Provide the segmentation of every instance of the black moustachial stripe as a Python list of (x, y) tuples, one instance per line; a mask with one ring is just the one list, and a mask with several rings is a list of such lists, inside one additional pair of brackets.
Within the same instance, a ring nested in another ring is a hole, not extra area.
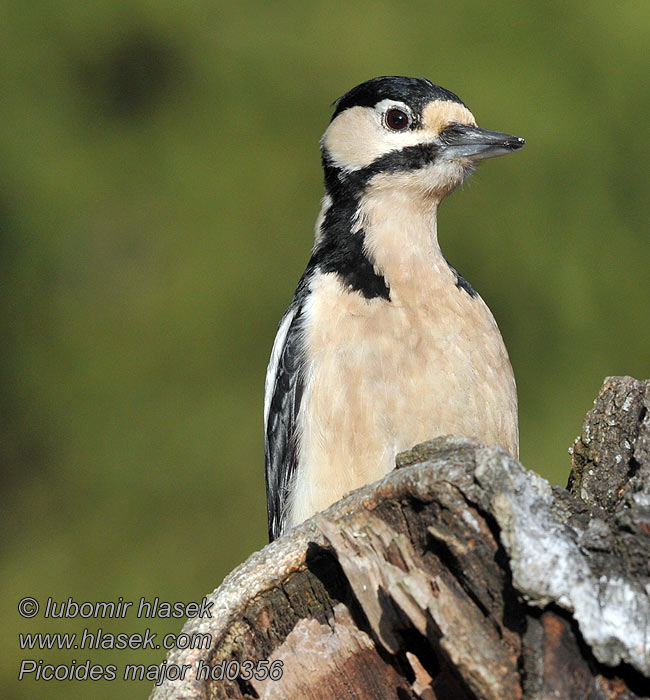
[(325, 172), (325, 188), (332, 200), (321, 227), (321, 234), (315, 247), (306, 272), (317, 268), (323, 272), (332, 272), (337, 273), (345, 286), (360, 293), (367, 299), (380, 298), (390, 301), (390, 290), (384, 277), (376, 271), (373, 262), (364, 247), (365, 235), (362, 229), (352, 232), (359, 205), (360, 197), (367, 182), (360, 178), (352, 182), (347, 182), (340, 170), (331, 164), (328, 157), (323, 153), (323, 164)]
[(342, 234), (341, 230), (329, 228), (312, 257), (313, 264), (323, 272), (333, 272), (339, 275), (344, 285), (350, 289), (360, 292), (366, 299), (382, 298), (390, 302), (390, 290), (384, 277), (376, 271), (372, 262), (364, 249), (365, 236), (362, 230), (353, 233)]

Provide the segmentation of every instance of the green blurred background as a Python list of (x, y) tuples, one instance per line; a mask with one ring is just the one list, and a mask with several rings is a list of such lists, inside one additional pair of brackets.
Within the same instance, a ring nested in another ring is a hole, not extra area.
[(4, 698), (145, 698), (151, 683), (16, 682), (21, 657), (68, 664), (71, 658), (117, 664), (161, 662), (165, 652), (20, 652), (18, 632), (104, 630), (178, 632), (181, 621), (71, 621), (21, 620), (15, 608), (21, 597), (87, 600), (198, 600), (266, 540), (262, 427), (263, 377), (276, 326), (308, 258), (322, 185), (317, 141), (328, 122), (331, 101), (364, 79), (383, 74), (423, 75), (461, 95), (483, 126), (525, 136), (528, 146), (515, 156), (488, 162), (442, 207), (439, 229), (444, 253), (492, 307), (508, 346), (519, 386), (523, 462), (553, 481), (565, 483), (569, 465), (568, 449), (605, 375), (650, 375), (650, 249), (648, 215), (650, 5), (647, 0), (510, 2), (254, 2), (111, 0), (52, 2), (6, 0), (0, 10), (2, 117), (0, 125), (0, 209), (2, 357), (0, 368), (0, 454), (3, 480), (2, 607), (6, 635), (1, 682)]

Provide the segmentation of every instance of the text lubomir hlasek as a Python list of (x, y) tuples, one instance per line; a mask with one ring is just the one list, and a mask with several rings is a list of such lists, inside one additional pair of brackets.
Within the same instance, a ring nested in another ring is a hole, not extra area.
[(200, 602), (186, 602), (178, 601), (174, 602), (162, 601), (157, 597), (150, 601), (142, 596), (137, 604), (137, 608), (133, 607), (136, 603), (132, 601), (125, 601), (121, 596), (117, 601), (99, 602), (77, 602), (70, 597), (65, 601), (56, 601), (49, 596), (44, 613), (45, 618), (118, 618), (124, 618), (130, 612), (136, 611), (136, 618), (197, 618), (212, 617), (211, 610), (214, 604), (205, 597)]

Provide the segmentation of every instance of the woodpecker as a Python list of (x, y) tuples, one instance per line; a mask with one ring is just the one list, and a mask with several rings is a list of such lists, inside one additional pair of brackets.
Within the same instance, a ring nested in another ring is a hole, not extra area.
[(265, 387), (265, 469), (270, 541), (342, 497), (345, 493), (382, 477), (394, 467), (396, 453), (444, 433), (474, 435), (487, 444), (499, 444), (518, 458), (517, 394), (513, 372), (498, 326), (483, 299), (444, 258), (437, 239), (437, 213), (440, 202), (472, 172), (480, 160), (516, 151), (526, 143), (522, 138), (478, 128), (473, 114), (457, 95), (423, 78), (384, 76), (364, 82), (337, 99), (329, 126), (320, 141), (326, 191), (317, 220), (312, 254), (291, 303), (280, 322), (267, 371)]

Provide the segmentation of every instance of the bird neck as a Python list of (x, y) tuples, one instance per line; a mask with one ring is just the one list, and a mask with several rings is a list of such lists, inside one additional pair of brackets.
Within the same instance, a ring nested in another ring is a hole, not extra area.
[(437, 235), (437, 212), (440, 200), (430, 193), (396, 183), (393, 176), (389, 178), (376, 177), (361, 190), (352, 195), (348, 189), (328, 189), (317, 221), (316, 238), (312, 263), (323, 271), (337, 273), (346, 288), (360, 292), (368, 299), (380, 297), (393, 302), (417, 305), (434, 294), (438, 295), (441, 288), (456, 285), (456, 274), (446, 261), (439, 247)]
[(364, 246), (376, 267), (386, 279), (390, 288), (396, 291), (405, 285), (411, 286), (416, 279), (420, 285), (433, 274), (448, 270), (448, 266), (440, 249), (437, 233), (437, 212), (440, 201), (408, 188), (397, 188), (393, 183), (385, 187), (378, 183), (368, 189), (359, 201), (359, 223), (364, 232)]

